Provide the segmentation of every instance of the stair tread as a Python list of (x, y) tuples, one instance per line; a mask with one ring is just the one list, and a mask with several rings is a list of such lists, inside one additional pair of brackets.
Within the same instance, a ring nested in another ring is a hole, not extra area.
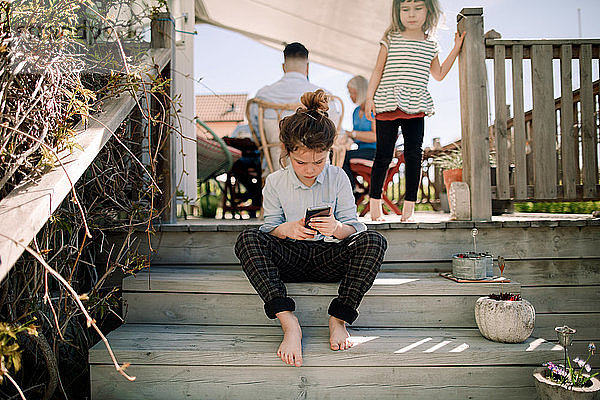
[[(123, 291), (128, 292), (171, 292), (241, 294), (256, 294), (242, 270), (201, 268), (194, 268), (162, 267), (150, 270), (150, 286), (147, 271), (140, 272), (135, 276), (128, 277), (123, 280)], [(497, 283), (458, 283), (442, 277), (434, 273), (380, 272), (374, 284), (366, 296), (371, 296), (458, 295), (486, 295), (499, 291), (501, 284)], [(337, 295), (338, 283), (286, 283), (288, 295)], [(502, 291), (520, 293), (520, 284), (516, 282), (502, 284)]]
[[(538, 365), (547, 360), (560, 359), (563, 350), (560, 346), (542, 339), (530, 338), (522, 344), (505, 344), (492, 342), (482, 337), (477, 329), (437, 328), (348, 328), (356, 343), (354, 347), (346, 351), (331, 351), (328, 346), (328, 328), (308, 327), (303, 329), (303, 346), (304, 366), (309, 367), (333, 366), (337, 367), (360, 366), (461, 366), (484, 365)], [(108, 335), (109, 342), (120, 362), (129, 362), (133, 365), (284, 366), (275, 354), (282, 339), (282, 330), (275, 326), (213, 326), (179, 325), (125, 324)], [(112, 364), (102, 341), (90, 349), (89, 358), (91, 364)]]

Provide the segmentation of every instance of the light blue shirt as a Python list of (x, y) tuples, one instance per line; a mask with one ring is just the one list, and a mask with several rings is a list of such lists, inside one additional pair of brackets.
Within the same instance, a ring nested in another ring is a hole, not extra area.
[[(259, 229), (263, 232), (268, 233), (284, 222), (301, 220), (304, 216), (307, 208), (321, 206), (331, 206), (335, 219), (343, 223), (354, 227), (357, 233), (367, 230), (366, 225), (357, 220), (355, 201), (350, 184), (346, 174), (341, 168), (333, 166), (328, 163), (317, 177), (314, 183), (310, 188), (301, 182), (290, 165), (284, 169), (276, 171), (268, 176), (263, 191), (264, 223)], [(320, 240), (326, 237), (318, 233), (313, 240)]]

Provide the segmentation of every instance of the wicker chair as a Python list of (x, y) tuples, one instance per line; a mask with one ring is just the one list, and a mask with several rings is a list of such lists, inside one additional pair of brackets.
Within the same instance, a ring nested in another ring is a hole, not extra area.
[[(257, 108), (258, 118), (258, 127), (251, 129), (254, 140), (261, 153), (261, 157), (266, 158), (267, 170), (262, 172), (264, 177), (278, 169), (281, 150), (281, 144), (279, 140), (279, 123), (285, 115), (295, 111), (302, 104), (296, 103), (281, 104), (268, 102), (257, 98), (248, 99), (246, 110), (246, 116), (252, 128), (251, 108), (254, 104)], [(343, 164), (346, 148), (339, 145), (336, 139), (332, 152), (332, 164), (341, 167)], [(339, 118), (336, 122), (338, 137), (341, 130), (341, 125), (344, 114), (344, 106), (342, 100), (337, 96), (330, 95), (330, 98), (335, 102), (339, 112)], [(271, 110), (276, 113), (277, 119), (264, 119), (265, 110)]]

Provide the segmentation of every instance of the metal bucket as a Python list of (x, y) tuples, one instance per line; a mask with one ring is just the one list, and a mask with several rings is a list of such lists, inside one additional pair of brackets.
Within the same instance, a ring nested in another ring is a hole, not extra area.
[(484, 255), (480, 253), (478, 254), (470, 252), (471, 253), (466, 253), (456, 254), (452, 256), (452, 274), (457, 278), (475, 280), (481, 280), (486, 278), (488, 269), (492, 269), (489, 265), (492, 261), (492, 257)]

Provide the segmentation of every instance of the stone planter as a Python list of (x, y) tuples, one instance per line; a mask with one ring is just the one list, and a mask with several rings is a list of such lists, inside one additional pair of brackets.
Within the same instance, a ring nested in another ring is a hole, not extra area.
[(535, 320), (535, 309), (527, 300), (511, 301), (500, 301), (491, 299), (486, 296), (478, 299), (475, 306), (475, 317), (477, 325), (482, 335), (491, 341), (507, 343), (520, 343), (526, 340), (533, 332)]
[(545, 377), (545, 374), (548, 368), (542, 367), (535, 369), (533, 374), (535, 381), (536, 390), (540, 400), (600, 400), (600, 380), (595, 377), (590, 380), (591, 385), (586, 387), (570, 389), (553, 382)]

